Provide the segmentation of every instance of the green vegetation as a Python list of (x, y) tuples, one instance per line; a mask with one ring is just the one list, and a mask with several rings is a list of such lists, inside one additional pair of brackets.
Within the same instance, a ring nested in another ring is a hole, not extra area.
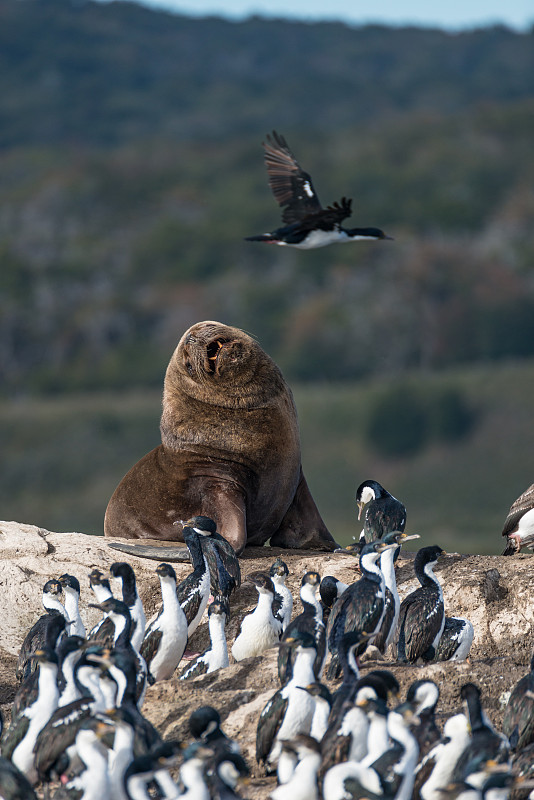
[[(414, 455), (382, 455), (368, 438), (367, 422), (381, 396), (394, 397), (395, 383), (379, 381), (351, 384), (296, 386), (294, 391), (300, 418), (304, 470), (321, 514), (338, 540), (347, 542), (359, 532), (354, 503), (355, 487), (366, 478), (376, 478), (407, 504), (409, 531), (420, 533), (426, 543), (437, 542), (450, 551), (498, 553), (502, 551), (500, 532), (510, 504), (532, 482), (531, 453), (534, 446), (534, 428), (530, 419), (534, 386), (534, 363), (522, 365), (472, 369), (427, 377), (420, 386), (420, 398), (460, 397), (477, 411), (477, 424), (468, 436), (446, 440), (429, 439)], [(54, 529), (101, 533), (106, 503), (123, 475), (143, 454), (159, 443), (160, 393), (98, 394), (0, 404), (0, 427), (3, 458), (0, 473), (2, 516)]]
[(367, 445), (382, 456), (410, 456), (419, 452), (432, 441), (455, 442), (469, 436), (476, 421), (476, 414), (458, 388), (444, 387), (429, 387), (419, 379), (417, 382), (408, 383), (404, 381), (385, 388), (376, 399), (369, 412), (364, 432)]
[[(104, 3), (63, 0), (0, 0), (0, 340), (0, 383), (2, 396), (158, 387), (168, 357), (186, 326), (201, 319), (215, 318), (253, 332), (292, 381), (352, 381), (359, 378), (534, 356), (534, 284), (530, 277), (534, 251), (534, 155), (531, 142), (534, 117), (534, 36), (497, 27), (455, 34), (434, 30), (250, 20), (235, 24), (218, 19), (191, 19), (123, 2)], [(325, 205), (345, 194), (354, 198), (354, 224), (379, 226), (395, 237), (395, 241), (298, 252), (247, 243), (243, 237), (278, 225), (279, 211), (267, 186), (260, 141), (274, 126), (284, 133), (313, 180)]]

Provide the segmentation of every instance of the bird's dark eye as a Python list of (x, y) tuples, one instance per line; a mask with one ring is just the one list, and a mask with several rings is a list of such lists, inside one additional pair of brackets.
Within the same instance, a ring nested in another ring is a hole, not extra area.
[(194, 375), (193, 374), (193, 367), (191, 363), (192, 362), (187, 361), (185, 365), (186, 367), (186, 369), (190, 376)]

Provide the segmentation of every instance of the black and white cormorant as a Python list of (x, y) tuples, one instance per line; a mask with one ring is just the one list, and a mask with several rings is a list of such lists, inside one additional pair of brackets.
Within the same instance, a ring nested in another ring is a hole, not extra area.
[[(179, 769), (179, 782), (180, 788), (176, 787), (175, 798), (181, 800), (212, 800), (206, 773), (208, 760), (213, 756), (210, 748), (199, 742), (194, 742), (183, 751), (183, 761)], [(150, 770), (151, 761), (148, 757), (144, 759), (136, 759), (128, 770), (126, 776), (126, 782), (131, 800), (150, 800), (150, 796), (146, 790), (146, 786), (152, 777), (157, 780), (157, 769)]]
[(312, 249), (325, 246), (332, 243), (365, 240), (392, 239), (381, 230), (376, 228), (342, 228), (342, 222), (351, 215), (351, 199), (344, 198), (323, 209), (314, 188), (310, 175), (303, 170), (288, 146), (283, 136), (274, 131), (263, 144), (270, 188), (276, 200), (283, 210), (282, 215), (283, 226), (271, 232), (256, 236), (245, 237), (247, 241), (267, 242), (304, 249)]
[(432, 569), (445, 552), (440, 546), (429, 546), (420, 549), (415, 556), (414, 569), (421, 586), (409, 594), (401, 603), (398, 627), (397, 659), (402, 662), (416, 663), (420, 657), (424, 661), (431, 661), (435, 656), (437, 648), (444, 626), (445, 620), (443, 594), (441, 586)]
[[(386, 544), (380, 541), (367, 543), (362, 549), (359, 558), (360, 570), (362, 574), (361, 579), (350, 585), (335, 603), (329, 616), (327, 628), (327, 641), (332, 657), (328, 672), (328, 678), (335, 678), (339, 674), (340, 668), (337, 655), (338, 646), (342, 636), (349, 631), (357, 631), (364, 632), (372, 637), (379, 631), (385, 611), (385, 582), (384, 577), (377, 563), (382, 553), (389, 549), (396, 549), (397, 544)], [(363, 653), (368, 643), (372, 643), (372, 639), (362, 641), (362, 646), (355, 653), (356, 657)]]
[(201, 706), (196, 709), (189, 715), (188, 725), (191, 735), (198, 741), (212, 748), (215, 752), (232, 753), (240, 753), (240, 748), (238, 744), (224, 733), (221, 726), (221, 718), (219, 712), (211, 706)]
[(275, 590), (275, 596), (273, 604), (273, 611), (275, 616), (282, 624), (282, 632), (284, 632), (290, 622), (293, 608), (293, 597), (290, 589), (286, 585), (286, 581), (289, 574), (289, 570), (287, 565), (279, 556), (272, 564), (269, 571), (269, 574), (273, 582)]
[(151, 754), (157, 758), (158, 767), (154, 774), (154, 781), (158, 786), (160, 790), (158, 796), (162, 796), (166, 800), (176, 800), (179, 790), (175, 781), (171, 774), (170, 769), (176, 765), (180, 756), (183, 754), (184, 747), (179, 740), (166, 740), (152, 749)]
[(530, 664), (530, 671), (517, 682), (513, 687), (505, 709), (503, 720), (503, 732), (507, 736), (514, 751), (519, 751), (526, 747), (534, 742), (534, 652)]
[(469, 743), (470, 739), (467, 717), (462, 713), (450, 717), (445, 723), (443, 730), (443, 736), (431, 749), (422, 760), (419, 766), (415, 783), (420, 786), (419, 792), (422, 800), (443, 800), (443, 787), (450, 785), (457, 762)]
[(385, 586), (385, 605), (384, 616), (378, 632), (373, 640), (373, 644), (383, 655), (394, 640), (397, 629), (400, 606), (400, 600), (397, 588), (395, 570), (395, 560), (400, 550), (400, 545), (409, 540), (420, 538), (417, 534), (408, 535), (398, 530), (385, 535), (381, 540), (386, 544), (397, 544), (398, 548), (385, 550), (380, 557), (380, 568), (384, 576)]
[[(383, 740), (387, 742), (386, 723), (385, 717), (387, 712), (386, 702), (379, 698), (372, 681), (367, 681), (357, 686), (353, 702), (346, 701), (338, 710), (337, 714), (331, 716), (328, 728), (321, 742), (322, 759), (321, 768), (322, 776), (335, 764), (343, 763), (347, 761), (362, 761), (369, 753), (370, 724), (369, 710), (376, 710), (378, 714), (377, 719), (383, 721), (383, 736), (378, 736), (375, 728), (372, 738), (374, 746)], [(382, 753), (382, 749), (374, 754), (375, 759)]]
[(297, 763), (290, 779), (286, 782), (281, 784), (270, 793), (271, 800), (318, 800), (319, 795), (317, 775), (321, 760), (320, 744), (314, 737), (304, 734), (300, 734), (292, 739), (284, 742), (282, 746), (293, 752)]
[(187, 621), (178, 599), (176, 589), (176, 573), (172, 566), (166, 563), (162, 563), (157, 566), (156, 571), (160, 581), (162, 601), (162, 608), (157, 616), (148, 626), (140, 649), (141, 655), (146, 662), (148, 673), (148, 679), (150, 683), (168, 679), (172, 676), (182, 657), (187, 643)]
[(261, 572), (253, 572), (246, 577), (245, 583), (255, 586), (258, 593), (258, 601), (254, 611), (246, 615), (241, 622), (240, 632), (233, 643), (231, 650), (233, 656), (236, 661), (240, 661), (246, 658), (259, 655), (267, 649), (275, 645), (279, 641), (282, 629), (282, 623), (274, 617), (272, 606), (275, 594), (274, 584), (268, 574)]
[(188, 624), (188, 639), (192, 636), (198, 626), (206, 608), (210, 597), (210, 572), (208, 562), (201, 544), (201, 536), (194, 528), (185, 526), (183, 530), (183, 538), (189, 552), (193, 569), (177, 586), (177, 595)]
[(485, 716), (482, 709), (480, 689), (473, 682), (461, 686), (460, 696), (465, 706), (471, 733), (471, 737), (467, 747), (461, 755), (456, 765), (452, 781), (464, 781), (474, 774), (483, 771), (487, 761), (502, 763), (508, 761), (510, 753), (510, 745), (508, 739), (494, 730)]
[(323, 785), (323, 800), (342, 800), (347, 797), (364, 798), (371, 800), (410, 800), (412, 796), (415, 772), (418, 756), (417, 742), (409, 730), (409, 726), (413, 715), (410, 705), (406, 703), (387, 713), (387, 733), (393, 742), (392, 746), (370, 765), (366, 759), (362, 762), (351, 761), (335, 765), (325, 774)]
[(57, 653), (59, 661), (58, 682), (60, 693), (58, 705), (61, 707), (81, 697), (82, 693), (75, 676), (75, 668), (77, 663), (82, 657), (84, 652), (83, 648), (86, 640), (82, 636), (72, 635), (63, 638), (57, 648)]
[(437, 649), (435, 659), (437, 661), (461, 661), (468, 658), (470, 650), (474, 637), (474, 628), (471, 622), (467, 619), (463, 617), (445, 617), (445, 622), (443, 631)]
[(337, 657), (342, 670), (342, 683), (333, 693), (332, 719), (343, 703), (348, 700), (352, 703), (354, 699), (356, 685), (360, 678), (360, 671), (355, 653), (360, 649), (363, 644), (369, 641), (370, 636), (366, 633), (359, 631), (349, 631), (347, 634), (343, 634), (338, 644)]
[(38, 735), (34, 749), (34, 764), (41, 781), (48, 781), (66, 771), (70, 764), (74, 753), (74, 744), (78, 730), (96, 723), (96, 714), (105, 710), (107, 704), (105, 695), (101, 691), (99, 683), (101, 667), (90, 660), (92, 654), (87, 650), (78, 661), (75, 667), (75, 679), (81, 690), (81, 697), (56, 709)]
[[(96, 603), (102, 603), (113, 596), (110, 585), (110, 581), (100, 569), (94, 568), (89, 575), (89, 583), (96, 599)], [(87, 635), (87, 639), (91, 641), (98, 641), (106, 645), (112, 644), (113, 636), (114, 626), (107, 616), (103, 615), (101, 619), (97, 622)]]
[(280, 647), (294, 647), (297, 653), (293, 663), (293, 675), (290, 681), (275, 692), (262, 711), (258, 720), (256, 742), (256, 760), (271, 772), (279, 760), (282, 741), (293, 738), (302, 733), (309, 734), (315, 708), (314, 698), (307, 692), (303, 691), (301, 687), (315, 682), (314, 665), (316, 654), (316, 642), (312, 634), (302, 631), (296, 631), (294, 637), (289, 637), (280, 642)]
[(315, 704), (314, 714), (310, 731), (310, 735), (315, 739), (320, 742), (324, 735), (328, 726), (328, 722), (332, 706), (332, 696), (327, 686), (321, 682), (315, 681), (307, 686), (299, 688), (309, 693), (314, 698)]
[(534, 484), (533, 484), (515, 500), (511, 506), (503, 527), (502, 536), (507, 538), (507, 545), (502, 555), (512, 555), (519, 552), (522, 547), (534, 548)]
[[(323, 619), (323, 609), (317, 594), (321, 581), (319, 573), (315, 571), (307, 571), (301, 580), (300, 597), (303, 611), (290, 622), (282, 636), (282, 641), (287, 637), (293, 637), (297, 631), (310, 633), (315, 637), (317, 653), (314, 668), (315, 677), (318, 681), (322, 675), (326, 653), (326, 630)], [(288, 682), (292, 676), (292, 664), (294, 656), (293, 648), (281, 648), (278, 657), (278, 671), (279, 679), (282, 685)]]
[(54, 796), (54, 800), (95, 800), (110, 800), (110, 783), (108, 767), (108, 750), (101, 740), (109, 733), (110, 727), (103, 722), (99, 722), (92, 728), (80, 728), (76, 734), (75, 747), (77, 755), (83, 766), (80, 771), (57, 790)]
[[(165, 767), (159, 754), (159, 749), (151, 751), (135, 757), (128, 766), (124, 774), (123, 782), (126, 800), (150, 800), (153, 796), (148, 787), (154, 782)], [(174, 800), (184, 796), (175, 784), (174, 791), (170, 796)], [(165, 790), (165, 798), (169, 797), (169, 784), (174, 784), (170, 776), (164, 784)], [(209, 800), (209, 794), (198, 793), (198, 800)], [(188, 754), (186, 750), (183, 757), (188, 759)], [(203, 781), (201, 769), (198, 773)], [(158, 791), (157, 796), (161, 798), (162, 794)]]
[(75, 576), (65, 573), (59, 577), (59, 581), (62, 585), (65, 597), (64, 606), (69, 621), (68, 630), (68, 634), (80, 636), (85, 638), (86, 634), (85, 627), (80, 615), (79, 605), (81, 588), (79, 581)]
[(250, 772), (249, 768), (244, 758), (239, 754), (222, 754), (214, 754), (212, 765), (209, 758), (207, 763), (208, 777), (208, 784), (210, 791), (211, 800), (241, 800), (240, 796), (237, 791), (241, 784), (247, 783)]
[[(50, 579), (44, 585), (42, 595), (42, 603), (46, 613), (37, 620), (27, 633), (20, 648), (15, 674), (17, 679), (21, 682), (27, 679), (30, 674), (37, 666), (38, 662), (32, 658), (32, 654), (38, 650), (46, 648), (55, 649), (60, 638), (64, 633), (68, 619), (65, 609), (60, 599), (63, 589), (60, 582), (55, 579)], [(63, 624), (57, 618), (57, 614), (63, 618)]]
[(438, 686), (434, 681), (427, 679), (418, 679), (409, 686), (406, 697), (406, 702), (411, 704), (414, 712), (414, 718), (411, 729), (418, 743), (420, 758), (423, 758), (426, 754), (441, 737), (441, 733), (436, 723), (435, 714), (440, 694)]
[(128, 604), (113, 597), (100, 604), (90, 604), (107, 614), (115, 626), (113, 645), (113, 649), (127, 651), (134, 659), (136, 666), (136, 697), (139, 708), (142, 706), (146, 689), (148, 671), (145, 660), (138, 650), (133, 646), (132, 635), (133, 624)]
[(137, 589), (135, 573), (132, 567), (126, 562), (114, 562), (110, 568), (110, 574), (121, 585), (122, 600), (127, 606), (129, 610), (131, 618), (131, 628), (130, 637), (131, 643), (134, 649), (139, 652), (144, 637), (146, 626), (146, 618), (142, 602)]
[(360, 520), (363, 509), (367, 506), (364, 519), (364, 527), (360, 535), (360, 541), (364, 540), (368, 543), (377, 539), (383, 538), (386, 534), (396, 531), (404, 532), (406, 523), (406, 509), (402, 502), (389, 493), (380, 483), (374, 480), (365, 480), (358, 488), (356, 492), (356, 503), (358, 507), (358, 520)]
[[(387, 671), (372, 672), (357, 680), (345, 681), (335, 694), (327, 729), (321, 742), (322, 758), (321, 771), (322, 775), (333, 765), (349, 759), (362, 759), (368, 753), (368, 741), (369, 721), (367, 717), (368, 701), (379, 700), (386, 707), (390, 693), (396, 695), (398, 691), (398, 684), (395, 678)], [(339, 651), (343, 661), (347, 658), (350, 661), (355, 662), (353, 650), (357, 649), (359, 633), (353, 632), (343, 637)], [(352, 642), (347, 649), (347, 642)]]
[(128, 719), (134, 728), (134, 752), (136, 756), (145, 754), (155, 746), (161, 743), (161, 737), (155, 728), (139, 710), (137, 702), (137, 659), (135, 653), (129, 648), (113, 649), (108, 648), (99, 653), (88, 653), (87, 659), (106, 668), (118, 685), (117, 700), (117, 706), (124, 712), (128, 713)]
[(39, 664), (36, 659), (35, 669), (32, 665), (32, 652), (29, 648), (32, 643), (36, 643), (36, 650), (56, 650), (65, 639), (64, 633), (67, 624), (64, 616), (56, 611), (50, 611), (47, 615), (43, 615), (38, 622), (41, 623), (32, 628), (33, 633), (25, 639), (18, 662), (21, 666), (21, 672), (27, 675), (22, 682), (16, 692), (11, 709), (12, 719), (18, 716), (22, 710), (35, 701), (38, 693), (38, 686)]
[[(205, 748), (205, 772), (208, 788), (213, 791), (219, 783), (216, 773), (222, 763), (229, 760), (242, 759), (239, 744), (227, 736), (221, 728), (221, 718), (219, 712), (211, 706), (202, 706), (193, 711), (189, 718), (189, 730), (198, 744)], [(240, 760), (233, 763), (242, 764)]]
[(441, 733), (436, 723), (435, 717), (436, 709), (439, 698), (439, 688), (434, 681), (427, 679), (420, 679), (410, 684), (406, 697), (406, 702), (410, 704), (414, 713), (414, 720), (410, 727), (412, 733), (416, 739), (419, 750), (419, 764), (414, 785), (414, 798), (419, 798), (420, 788), (429, 776), (432, 768), (430, 764), (426, 764), (423, 768), (423, 763), (427, 755), (441, 739)]
[(0, 757), (0, 797), (4, 800), (37, 800), (37, 796), (32, 786), (26, 777), (11, 761), (4, 757)]
[(38, 737), (57, 707), (59, 692), (57, 684), (58, 660), (56, 653), (49, 649), (36, 651), (33, 656), (39, 663), (38, 693), (33, 703), (27, 706), (11, 723), (2, 740), (2, 756), (11, 760), (33, 785), (37, 782), (38, 776), (34, 761), (34, 748)]
[(203, 653), (190, 662), (181, 674), (179, 679), (186, 679), (210, 673), (228, 666), (229, 662), (228, 651), (225, 630), (226, 623), (229, 615), (229, 610), (227, 602), (224, 598), (216, 599), (208, 607), (208, 623), (210, 639), (210, 647)]
[(186, 521), (178, 523), (199, 533), (201, 546), (209, 567), (211, 590), (214, 597), (225, 597), (228, 601), (232, 594), (241, 584), (241, 571), (238, 557), (232, 545), (218, 532), (215, 521), (207, 516), (197, 515)]

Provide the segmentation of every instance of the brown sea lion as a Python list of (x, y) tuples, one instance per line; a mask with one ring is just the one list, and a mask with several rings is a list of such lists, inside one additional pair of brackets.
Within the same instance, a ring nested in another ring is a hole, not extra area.
[[(196, 323), (185, 332), (172, 356), (165, 376), (161, 425), (162, 444), (143, 457), (125, 476), (110, 499), (105, 516), (104, 530), (107, 537), (183, 542), (181, 527), (172, 524), (177, 520), (203, 515), (214, 519), (220, 532), (240, 554), (246, 545), (263, 545), (270, 540), (270, 545), (288, 548), (334, 549), (336, 544), (321, 518), (302, 473), (299, 429), (293, 396), (278, 367), (254, 339), (239, 329), (212, 321)], [(130, 546), (127, 551), (150, 557), (159, 557), (141, 550)], [(169, 560), (170, 550), (165, 548), (165, 558)]]

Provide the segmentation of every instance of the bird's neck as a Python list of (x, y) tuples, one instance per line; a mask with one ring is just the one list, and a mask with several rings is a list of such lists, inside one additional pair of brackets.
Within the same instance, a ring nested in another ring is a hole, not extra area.
[(429, 587), (435, 586), (440, 589), (440, 584), (433, 571), (433, 563), (426, 564), (417, 570), (417, 577), (422, 586)]
[(39, 666), (38, 691), (38, 700), (39, 708), (45, 712), (49, 710), (49, 717), (57, 707), (59, 695), (59, 690), (57, 684), (57, 677), (58, 669), (56, 664), (50, 663), (41, 663)]
[(484, 728), (488, 727), (484, 720), (480, 698), (477, 694), (473, 694), (468, 697), (467, 703), (469, 720), (470, 727), (472, 731), (480, 730)]
[(295, 770), (293, 778), (298, 784), (299, 790), (303, 792), (303, 796), (307, 796), (308, 791), (311, 798), (315, 795), (317, 788), (317, 775), (321, 762), (321, 757), (320, 753), (310, 753), (299, 761)]
[(385, 585), (391, 591), (394, 596), (397, 594), (397, 589), (394, 562), (395, 550), (391, 549), (386, 551), (381, 555), (380, 564), (381, 571), (384, 577)]
[(131, 762), (133, 758), (133, 752), (135, 733), (134, 729), (131, 725), (122, 722), (115, 727), (115, 732), (113, 746), (113, 750), (110, 754), (110, 764), (109, 768), (112, 797), (119, 799), (125, 798), (123, 783), (124, 773)]
[(223, 616), (219, 615), (211, 615), (209, 618), (209, 629), (212, 651), (217, 655), (224, 655), (227, 651), (227, 644), (225, 632), (225, 620)]
[(65, 592), (65, 602), (64, 606), (68, 618), (72, 621), (76, 620), (79, 616), (79, 607), (78, 596), (76, 592), (67, 590)]
[(312, 683), (315, 679), (313, 667), (316, 655), (316, 651), (312, 648), (303, 648), (297, 652), (293, 667), (293, 675), (291, 681), (295, 686), (304, 686)]
[(79, 651), (75, 651), (68, 654), (63, 660), (61, 666), (61, 671), (65, 681), (65, 685), (61, 694), (59, 704), (61, 705), (65, 705), (79, 698), (81, 694), (75, 680), (74, 669), (76, 663), (80, 656)]
[(154, 774), (154, 778), (162, 792), (164, 800), (175, 800), (179, 795), (179, 790), (168, 769), (164, 768), (156, 771)]
[(49, 595), (43, 595), (43, 605), (46, 611), (50, 611), (55, 610), (62, 614), (65, 619), (69, 622), (70, 621), (64, 605), (57, 599)]
[(301, 587), (300, 596), (304, 610), (310, 608), (314, 611), (315, 615), (322, 619), (322, 608), (320, 603), (316, 596), (315, 588), (308, 584)]
[(140, 775), (131, 775), (127, 781), (127, 793), (131, 800), (151, 800), (150, 796), (146, 788), (146, 781), (144, 776)]
[(192, 758), (185, 762), (180, 769), (180, 777), (184, 785), (188, 790), (204, 783), (204, 775), (203, 764), (201, 760), (196, 758)]
[(114, 665), (109, 668), (110, 673), (117, 683), (116, 705), (120, 707), (125, 699), (129, 698), (135, 700), (135, 685), (129, 686), (127, 677), (121, 669)]
[(408, 800), (412, 797), (413, 785), (415, 777), (415, 769), (417, 765), (419, 750), (417, 743), (414, 737), (406, 727), (400, 715), (394, 712), (390, 712), (388, 716), (388, 729), (390, 737), (400, 744), (404, 749), (403, 755), (397, 764), (395, 765), (394, 770), (397, 774), (402, 775), (402, 781), (394, 800)]
[(175, 617), (178, 612), (178, 609), (180, 605), (176, 591), (176, 583), (174, 579), (166, 577), (160, 579), (160, 586), (163, 605), (163, 613)]
[(208, 564), (202, 549), (199, 535), (195, 533), (195, 535), (187, 537), (186, 543), (191, 556), (193, 571), (195, 574), (202, 575), (208, 568)]
[(272, 608), (272, 604), (273, 598), (272, 594), (265, 592), (258, 592), (258, 601), (255, 609), (253, 613), (255, 616), (263, 618), (268, 619), (273, 616)]
[(368, 766), (372, 765), (381, 755), (389, 749), (389, 736), (387, 724), (387, 717), (385, 714), (375, 713), (371, 715), (367, 741), (368, 752), (363, 763)]
[(131, 624), (131, 620), (121, 614), (111, 614), (110, 617), (114, 625), (114, 634), (113, 645), (118, 648), (127, 646), (130, 644)]
[(113, 596), (111, 590), (105, 586), (101, 584), (93, 584), (92, 587), (94, 593), (98, 604), (102, 604)]
[(373, 553), (373, 556), (365, 555), (360, 560), (360, 567), (363, 577), (376, 583), (384, 587), (384, 576), (377, 562), (377, 557)]
[(101, 751), (96, 743), (89, 742), (81, 743), (78, 738), (75, 745), (79, 756), (87, 768), (80, 777), (80, 782), (84, 788), (83, 796), (84, 800), (100, 800), (105, 797), (109, 796), (109, 783), (107, 757)]
[(417, 705), (416, 713), (419, 717), (422, 713), (429, 714), (433, 714), (439, 698), (439, 690), (437, 686), (428, 685), (423, 698)]
[(355, 653), (358, 646), (357, 644), (349, 647), (348, 651), (343, 647), (339, 648), (338, 654), (343, 674), (343, 683), (353, 683), (360, 678), (360, 673)]

